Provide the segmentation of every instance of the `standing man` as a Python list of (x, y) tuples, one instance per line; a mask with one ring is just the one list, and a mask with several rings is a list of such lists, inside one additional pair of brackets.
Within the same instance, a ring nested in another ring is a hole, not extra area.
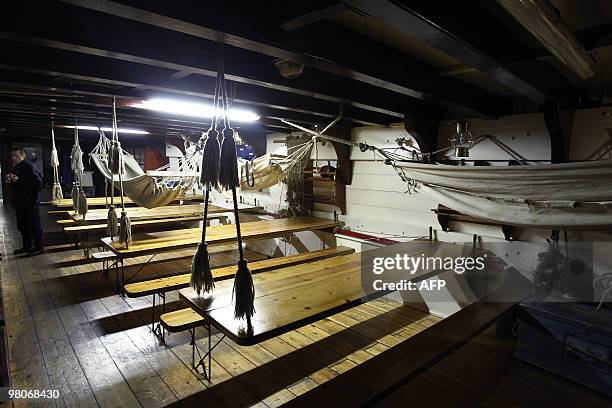
[(18, 229), (22, 235), (23, 241), (23, 247), (14, 251), (15, 254), (27, 253), (30, 257), (43, 253), (42, 238), (42, 230), (40, 217), (39, 198), (39, 190), (41, 189), (43, 180), (41, 173), (36, 166), (26, 159), (26, 153), (24, 149), (20, 147), (14, 147), (11, 152), (11, 160), (13, 164), (13, 168), (6, 178), (7, 183), (11, 184), (12, 203), (16, 211), (17, 225)]

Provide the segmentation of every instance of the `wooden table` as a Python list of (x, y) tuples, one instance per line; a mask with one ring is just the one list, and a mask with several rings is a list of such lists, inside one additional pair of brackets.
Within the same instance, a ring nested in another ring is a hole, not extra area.
[[(176, 218), (183, 217), (202, 216), (204, 209), (203, 204), (190, 204), (188, 205), (173, 205), (154, 208), (134, 207), (127, 207), (126, 210), (131, 220), (134, 221)], [(88, 211), (84, 220), (79, 214), (73, 213), (69, 213), (70, 218), (77, 224), (81, 225), (90, 224), (101, 224), (106, 223), (108, 214), (108, 209), (104, 208), (102, 209), (94, 209)], [(230, 209), (209, 204), (208, 212), (211, 214), (232, 211)], [(258, 207), (242, 205), (238, 208), (242, 210), (253, 209)], [(119, 219), (121, 212), (121, 207), (114, 209)]]
[[(173, 205), (153, 208), (137, 207), (127, 207), (126, 210), (129, 216), (132, 221), (137, 221), (159, 219), (166, 219), (182, 217), (202, 216), (204, 211), (204, 204), (189, 204), (187, 205)], [(88, 211), (84, 220), (78, 213), (70, 212), (69, 215), (71, 220), (80, 225), (106, 223), (108, 212), (107, 208), (97, 209)], [(233, 208), (209, 204), (208, 213), (213, 214), (233, 211)], [(239, 211), (260, 211), (262, 207), (243, 204), (239, 204)], [(117, 207), (115, 210), (119, 219), (121, 212), (121, 208)]]
[[(367, 301), (387, 294), (390, 291), (376, 291), (362, 280), (362, 257), (376, 256), (378, 250), (367, 251), (264, 272), (253, 276), (256, 294), (255, 303), (256, 312), (249, 325), (243, 320), (235, 320), (232, 295), (233, 281), (218, 282), (212, 294), (203, 293), (199, 297), (192, 288), (185, 288), (179, 292), (182, 300), (205, 318), (209, 322), (239, 345), (252, 345)], [(442, 258), (464, 256), (473, 249), (464, 246), (434, 241), (414, 241), (409, 244), (400, 244), (394, 247), (409, 255), (418, 255), (433, 256)], [(444, 270), (432, 268), (424, 269), (414, 274), (406, 274), (405, 279), (413, 282), (417, 282), (435, 276)]]
[[(51, 206), (57, 209), (64, 209), (73, 207), (73, 203), (71, 198), (65, 198), (63, 199), (57, 200), (49, 202)], [(89, 208), (104, 207), (106, 206), (107, 200), (105, 197), (88, 197), (87, 200)], [(204, 201), (204, 196), (200, 194), (194, 195), (188, 195), (180, 197), (174, 200), (175, 202), (180, 201)], [(131, 206), (135, 205), (132, 200), (125, 196), (125, 204)], [(120, 203), (120, 197), (114, 197), (114, 201), (116, 204)], [(108, 202), (110, 202), (110, 198), (109, 196)]]
[[(102, 238), (101, 242), (104, 247), (115, 254), (121, 274), (121, 288), (125, 283), (123, 272), (123, 259), (153, 254), (150, 260), (158, 253), (177, 250), (196, 246), (201, 240), (201, 228), (186, 228), (186, 229), (134, 234), (131, 243), (127, 247), (123, 244), (113, 240), (109, 237)], [(276, 237), (301, 231), (331, 229), (343, 224), (337, 221), (311, 217), (297, 217), (292, 219), (276, 219), (241, 223), (241, 233), (244, 240)], [(232, 242), (236, 241), (236, 226), (232, 224), (208, 227), (206, 241), (210, 245)], [(148, 262), (140, 267), (145, 266)]]
[[(213, 326), (236, 343), (243, 346), (253, 345), (379, 297), (391, 291), (376, 291), (362, 280), (362, 272), (367, 276), (373, 276), (371, 271), (362, 271), (363, 258), (374, 257), (389, 252), (373, 250), (273, 270), (253, 275), (255, 290), (255, 316), (249, 321), (234, 319), (233, 288), (233, 280), (217, 282), (214, 292), (198, 294), (191, 288), (186, 288), (179, 291), (181, 300), (201, 315), (208, 330)], [(445, 257), (477, 256), (484, 251), (465, 246), (433, 241), (414, 241), (408, 244), (400, 244), (393, 246), (395, 251), (413, 256)], [(413, 274), (406, 273), (405, 280), (416, 282), (430, 278), (444, 271), (434, 267), (423, 269)], [(199, 365), (208, 357), (214, 348), (209, 337), (209, 351), (202, 358)]]
[[(190, 228), (176, 230), (134, 234), (128, 247), (107, 237), (101, 239), (102, 245), (120, 258), (127, 258), (167, 251), (172, 251), (196, 246), (200, 242), (201, 236), (201, 228)], [(293, 218), (276, 219), (241, 223), (241, 231), (243, 240), (268, 238), (301, 231), (329, 229), (342, 225), (342, 222), (312, 217), (297, 217)], [(236, 227), (232, 224), (207, 227), (207, 243), (210, 245), (231, 242), (236, 240)]]

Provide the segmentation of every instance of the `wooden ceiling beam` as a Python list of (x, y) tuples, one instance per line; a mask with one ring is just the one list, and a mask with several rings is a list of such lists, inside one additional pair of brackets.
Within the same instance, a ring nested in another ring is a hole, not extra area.
[[(435, 69), (402, 53), (402, 61), (408, 66), (417, 66), (429, 69), (426, 79), (405, 71), (400, 74), (385, 72), (398, 62), (385, 65), (384, 61), (379, 61), (375, 64), (362, 57), (363, 53), (381, 53), (377, 48), (391, 49), (382, 44), (366, 49), (360, 48), (360, 55), (348, 53), (355, 44), (337, 44), (335, 56), (314, 54), (277, 45), (241, 34), (240, 16), (219, 16), (219, 9), (209, 15), (200, 12), (195, 18), (208, 20), (202, 25), (146, 10), (107, 0), (88, 1), (84, 0), (60, 0), (65, 3), (82, 8), (176, 32), (209, 41), (219, 42), (239, 49), (290, 61), (321, 71), (428, 103), (445, 107), (481, 117), (490, 117), (502, 114), (500, 100), (475, 87), (468, 85), (449, 77), (436, 79)], [(372, 42), (362, 35), (358, 39), (361, 43)], [(463, 92), (452, 92), (458, 84)], [(333, 37), (327, 37), (326, 42), (335, 43)], [(313, 40), (312, 45), (322, 44), (317, 40)], [(365, 63), (371, 69), (362, 69)], [(158, 5), (151, 3), (151, 8)]]

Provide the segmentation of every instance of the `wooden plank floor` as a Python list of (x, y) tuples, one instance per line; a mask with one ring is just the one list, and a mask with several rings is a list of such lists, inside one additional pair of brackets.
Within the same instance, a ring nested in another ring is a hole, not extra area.
[[(145, 325), (149, 318), (150, 298), (129, 299), (118, 297), (100, 272), (100, 265), (82, 262), (82, 253), (67, 246), (54, 245), (43, 255), (32, 258), (16, 258), (11, 252), (20, 243), (13, 225), (11, 211), (0, 209), (1, 252), (7, 254), (1, 264), (1, 278), (8, 336), (10, 368), (14, 389), (60, 389), (60, 400), (17, 400), (12, 404), (17, 407), (140, 407), (174, 406), (179, 407), (275, 407), (330, 379), (436, 323), (440, 319), (415, 309), (386, 300), (371, 302), (251, 347), (240, 347), (230, 341), (223, 341), (214, 352), (212, 383), (203, 379), (190, 369), (191, 353), (188, 336), (182, 333), (167, 336), (167, 346), (161, 346)], [(512, 359), (511, 345), (484, 334), (382, 402), (380, 406), (544, 406), (549, 401), (582, 401), (593, 407), (602, 406), (607, 400), (579, 386)], [(171, 273), (189, 268), (191, 250), (163, 255), (142, 277)], [(213, 255), (214, 262), (234, 261), (235, 253), (224, 251)], [(173, 292), (168, 299), (171, 311), (179, 297)], [(198, 331), (198, 345), (205, 346), (204, 331)]]

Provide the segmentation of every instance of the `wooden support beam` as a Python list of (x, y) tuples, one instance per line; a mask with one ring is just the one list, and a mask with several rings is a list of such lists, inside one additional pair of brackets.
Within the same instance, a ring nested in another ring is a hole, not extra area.
[(550, 96), (536, 85), (528, 82), (494, 59), (446, 30), (415, 11), (405, 4), (384, 0), (379, 1), (357, 0), (346, 0), (349, 5), (375, 18), (408, 35), (426, 41), (442, 51), (458, 59), (467, 65), (487, 74), (493, 79), (510, 88), (539, 104), (544, 104), (546, 98)]
[[(433, 68), (404, 54), (402, 67), (415, 65), (423, 68), (419, 76), (414, 76), (404, 70), (400, 78), (398, 66), (392, 75), (387, 76), (368, 69), (364, 69), (366, 62), (369, 67), (374, 66), (359, 56), (349, 54), (342, 48), (342, 44), (337, 44), (335, 51), (336, 56), (314, 54), (293, 48), (284, 47), (236, 33), (246, 29), (231, 22), (242, 20), (235, 16), (219, 17), (219, 9), (213, 20), (204, 14), (198, 14), (197, 18), (208, 20), (202, 25), (150, 11), (107, 0), (100, 0), (93, 2), (82, 0), (61, 0), (65, 3), (106, 14), (169, 30), (210, 41), (219, 42), (241, 49), (301, 64), (311, 68), (406, 96), (436, 105), (440, 105), (463, 111), (471, 115), (488, 117), (500, 115), (500, 101), (480, 89), (462, 83), (451, 78), (440, 79)], [(376, 48), (384, 48), (392, 52), (391, 48), (378, 43), (377, 47), (368, 48), (367, 52), (380, 53)], [(371, 40), (363, 36), (358, 39), (362, 44)], [(450, 88), (463, 89), (463, 93), (457, 92), (448, 92)], [(147, 4), (147, 6), (164, 8), (164, 5)], [(335, 43), (333, 37), (327, 37), (325, 41)], [(426, 79), (423, 70), (430, 71)], [(320, 42), (314, 41), (315, 46), (320, 46)], [(342, 53), (342, 58), (338, 58), (338, 53)], [(376, 64), (379, 71), (381, 64)]]

